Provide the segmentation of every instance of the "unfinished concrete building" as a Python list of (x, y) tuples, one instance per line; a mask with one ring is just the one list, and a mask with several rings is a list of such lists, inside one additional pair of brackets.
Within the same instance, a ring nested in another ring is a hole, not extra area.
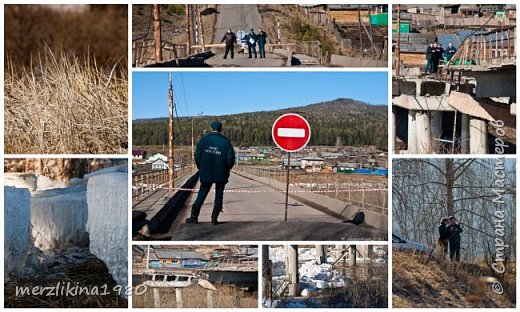
[(461, 154), (477, 154), (516, 153), (516, 26), (485, 31), (476, 31), (466, 37), (451, 59), (439, 69), (438, 74), (420, 76), (420, 70), (402, 69), (402, 63), (398, 60), (397, 64), (401, 64), (394, 74), (392, 92), (393, 134), (394, 138), (392, 144), (394, 152), (398, 154), (431, 154), (438, 153)]

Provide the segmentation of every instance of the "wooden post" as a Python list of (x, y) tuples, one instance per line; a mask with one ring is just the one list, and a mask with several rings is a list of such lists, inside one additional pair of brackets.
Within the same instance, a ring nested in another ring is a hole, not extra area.
[(396, 44), (394, 52), (396, 57), (396, 64), (397, 62), (395, 69), (396, 76), (400, 76), (400, 4), (398, 4), (397, 7), (397, 21), (396, 40)]
[(358, 24), (360, 40), (360, 48), (361, 58), (364, 58), (363, 41), (362, 37), (361, 24), (362, 23), (360, 13), (360, 6), (358, 3), (358, 9), (357, 7), (358, 15)]
[(505, 31), (501, 30), (501, 49), (500, 56), (501, 64), (503, 64), (504, 60), (504, 32)]
[(158, 4), (154, 4), (154, 33), (155, 55), (155, 62), (162, 62), (162, 50), (161, 43), (162, 45), (161, 31), (160, 12), (160, 8)]
[(185, 7), (185, 25), (186, 43), (186, 47), (187, 55), (189, 55), (191, 54), (191, 50), (190, 37), (191, 36), (190, 29), (190, 20), (189, 22), (190, 17), (190, 13), (189, 4), (186, 4)]

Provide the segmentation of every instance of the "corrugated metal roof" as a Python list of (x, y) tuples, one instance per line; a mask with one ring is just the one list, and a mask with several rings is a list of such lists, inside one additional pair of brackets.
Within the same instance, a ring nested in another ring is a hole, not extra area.
[(371, 7), (377, 6), (378, 5), (356, 4), (327, 4), (327, 8), (330, 10), (357, 10), (359, 6), (360, 11), (361, 10), (367, 10)]
[(196, 259), (207, 260), (207, 258), (199, 253), (198, 252), (190, 251), (181, 251), (162, 249), (156, 249), (154, 252), (157, 258), (160, 259)]
[(425, 53), (428, 46), (431, 42), (435, 41), (435, 35), (431, 34), (411, 33), (401, 33), (400, 44), (400, 51), (404, 53)]
[(451, 41), (453, 47), (456, 49), (458, 49), (461, 44), (461, 41), (459, 37), (455, 34), (441, 34), (437, 35), (437, 42), (441, 44), (444, 49), (446, 49), (446, 48)]

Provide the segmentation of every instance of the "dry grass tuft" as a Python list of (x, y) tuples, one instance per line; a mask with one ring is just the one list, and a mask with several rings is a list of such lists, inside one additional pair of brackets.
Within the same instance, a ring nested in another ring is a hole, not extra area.
[[(117, 63), (112, 69), (100, 69), (95, 62), (72, 57), (55, 57), (49, 49), (39, 61), (39, 65), (31, 69), (19, 71), (9, 64), (5, 74), (5, 140), (5, 153), (16, 154), (32, 153), (36, 154), (43, 153), (92, 154), (96, 153), (115, 154), (125, 153), (128, 133), (128, 121), (127, 72), (116, 70)], [(126, 66), (126, 59), (122, 65)]]
[(400, 308), (510, 308), (515, 307), (516, 291), (515, 272), (509, 272), (506, 278), (498, 278), (504, 289), (504, 294), (496, 294), (491, 288), (491, 283), (483, 281), (483, 276), (493, 277), (493, 272), (483, 263), (464, 264), (464, 263), (456, 264), (441, 260), (431, 259), (428, 262), (427, 257), (419, 257), (411, 253), (393, 252), (393, 276), (392, 286), (393, 295), (393, 308)]

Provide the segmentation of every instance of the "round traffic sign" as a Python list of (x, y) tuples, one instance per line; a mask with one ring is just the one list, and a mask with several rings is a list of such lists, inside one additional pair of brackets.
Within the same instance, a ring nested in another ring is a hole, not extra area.
[(283, 150), (289, 152), (294, 152), (299, 150), (306, 146), (310, 139), (311, 133), (310, 126), (306, 119), (299, 115), (293, 113), (289, 113), (281, 116), (273, 123), (272, 134), (273, 139), (276, 145)]

